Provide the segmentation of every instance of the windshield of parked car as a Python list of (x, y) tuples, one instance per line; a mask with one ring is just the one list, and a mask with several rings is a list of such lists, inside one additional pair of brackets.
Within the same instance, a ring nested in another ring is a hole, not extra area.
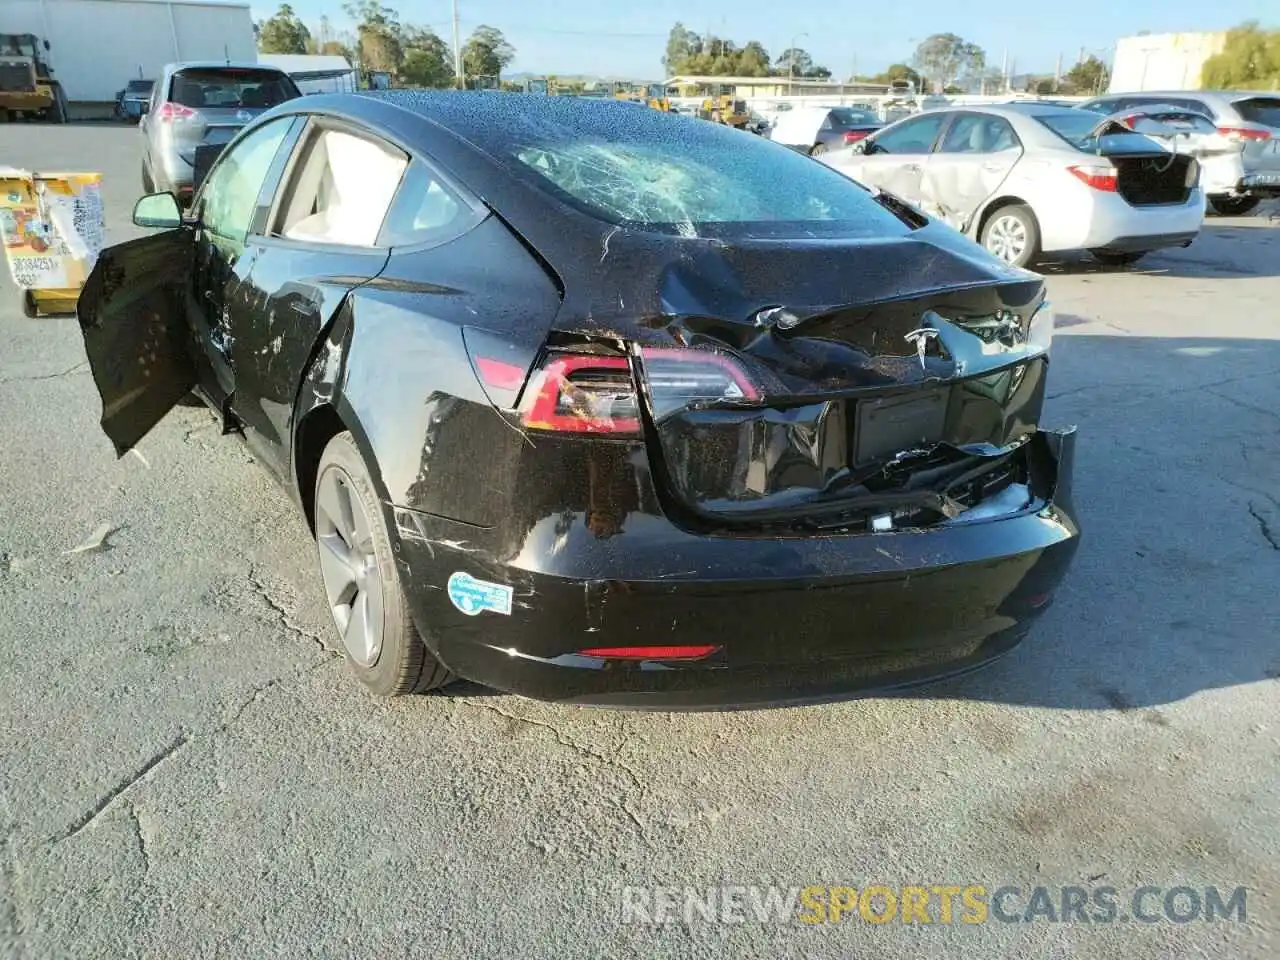
[(296, 86), (286, 74), (273, 70), (229, 68), (212, 68), (208, 69), (185, 69), (175, 74), (171, 82), (169, 101), (194, 109), (207, 108), (268, 108), (300, 96)]
[(1280, 97), (1254, 97), (1247, 99), (1235, 101), (1233, 105), (1245, 121), (1280, 129)]
[(782, 238), (901, 235), (909, 231), (904, 222), (877, 203), (867, 190), (837, 172), (794, 151), (747, 134), (693, 120), (672, 121), (661, 138), (646, 123), (631, 130), (620, 127), (608, 136), (567, 133), (531, 138), (511, 145), (511, 156), (544, 187), (578, 209), (607, 222), (677, 235), (735, 237), (762, 236)]
[(871, 111), (852, 108), (834, 108), (829, 112), (833, 123), (838, 126), (854, 126), (875, 124), (879, 123), (879, 117)]
[(134, 80), (127, 83), (126, 92), (130, 94), (149, 94), (154, 84), (153, 80)]

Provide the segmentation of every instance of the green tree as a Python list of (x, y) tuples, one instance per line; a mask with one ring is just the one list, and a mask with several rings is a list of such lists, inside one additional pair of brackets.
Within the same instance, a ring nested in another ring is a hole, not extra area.
[(888, 84), (900, 80), (906, 80), (916, 84), (918, 89), (922, 80), (919, 73), (909, 65), (901, 63), (896, 63), (890, 65), (885, 71), (872, 78), (873, 82)]
[(677, 22), (670, 30), (662, 62), (668, 76), (672, 76), (685, 71), (687, 62), (699, 49), (701, 41), (698, 35), (684, 26), (682, 22)]
[(476, 28), (466, 42), (462, 52), (464, 68), (467, 76), (499, 77), (502, 70), (514, 59), (515, 49), (505, 38), (499, 29), (481, 24)]
[(737, 54), (735, 72), (738, 76), (760, 77), (769, 76), (771, 60), (768, 52), (761, 43), (753, 40), (748, 42)]
[(344, 5), (343, 10), (356, 22), (356, 54), (364, 71), (385, 71), (398, 74), (403, 55), (399, 17), (395, 10), (384, 6), (376, 0), (355, 0)]
[(258, 35), (259, 50), (264, 53), (285, 54), (307, 54), (311, 33), (294, 12), (291, 6), (286, 3), (280, 5), (275, 15), (261, 23)]
[(1223, 50), (1206, 61), (1202, 70), (1202, 81), (1209, 89), (1254, 88), (1280, 88), (1280, 30), (1265, 30), (1255, 21), (1251, 21), (1229, 31)]
[(799, 48), (787, 48), (774, 62), (775, 71), (781, 75), (788, 75), (798, 77), (805, 77), (814, 67), (813, 60), (807, 52)]
[(1091, 56), (1073, 66), (1064, 76), (1062, 82), (1062, 91), (1076, 95), (1094, 95), (1104, 92), (1109, 84), (1109, 74), (1105, 63), (1095, 56)]
[(920, 43), (915, 52), (913, 63), (922, 77), (944, 88), (973, 78), (980, 75), (985, 66), (985, 53), (982, 48), (952, 33), (932, 35)]
[(430, 29), (408, 26), (403, 29), (401, 41), (403, 55), (400, 71), (400, 78), (407, 86), (435, 88), (452, 86), (455, 78), (451, 51), (444, 41)]

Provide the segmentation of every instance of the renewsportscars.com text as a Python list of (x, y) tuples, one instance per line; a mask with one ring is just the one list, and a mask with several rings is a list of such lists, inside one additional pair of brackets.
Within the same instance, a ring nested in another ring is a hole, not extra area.
[(1109, 886), (1048, 886), (927, 884), (894, 886), (873, 884), (865, 886), (825, 885), (789, 887), (765, 885), (693, 887), (669, 886), (626, 886), (621, 889), (621, 921), (626, 924), (767, 923), (838, 924), (844, 922), (879, 924), (1093, 923), (1102, 924), (1121, 922), (1156, 923), (1223, 922), (1247, 923), (1247, 887), (1142, 886), (1128, 891)]

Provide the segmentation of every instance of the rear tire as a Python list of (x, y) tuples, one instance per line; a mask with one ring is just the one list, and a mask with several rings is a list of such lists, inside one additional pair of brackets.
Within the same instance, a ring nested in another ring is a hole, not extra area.
[(1248, 214), (1260, 204), (1260, 197), (1209, 197), (1209, 204), (1212, 210), (1216, 213), (1223, 216), (1240, 216)]
[(435, 689), (454, 677), (429, 651), (414, 626), (401, 582), (380, 502), (368, 470), (350, 432), (345, 431), (332, 437), (322, 454), (317, 468), (313, 516), (321, 578), (343, 651), (358, 679), (375, 695), (390, 696)]
[(809, 155), (814, 157), (819, 156), (827, 152), (828, 148), (825, 143), (818, 143), (813, 146), (809, 152)]
[(65, 96), (60, 85), (55, 84), (52, 89), (54, 100), (53, 104), (45, 111), (45, 119), (49, 122), (56, 124), (64, 124), (68, 122), (68, 111)]
[(1132, 265), (1137, 262), (1146, 255), (1148, 251), (1125, 252), (1103, 251), (1091, 251), (1092, 257), (1103, 265), (1116, 267)]
[(1026, 267), (1038, 257), (1040, 240), (1037, 220), (1030, 208), (1022, 204), (1008, 204), (997, 209), (988, 215), (981, 232), (981, 244), (989, 252), (1016, 267)]

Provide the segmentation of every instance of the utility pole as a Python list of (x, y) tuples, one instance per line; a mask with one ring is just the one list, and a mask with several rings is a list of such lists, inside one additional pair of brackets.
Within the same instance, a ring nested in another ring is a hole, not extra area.
[(453, 49), (454, 56), (455, 84), (458, 89), (465, 89), (465, 80), (460, 42), (459, 13), (458, 0), (453, 0), (452, 7)]
[(1062, 55), (1060, 51), (1057, 57), (1054, 80), (1055, 93), (1060, 85), (1062, 73)]

